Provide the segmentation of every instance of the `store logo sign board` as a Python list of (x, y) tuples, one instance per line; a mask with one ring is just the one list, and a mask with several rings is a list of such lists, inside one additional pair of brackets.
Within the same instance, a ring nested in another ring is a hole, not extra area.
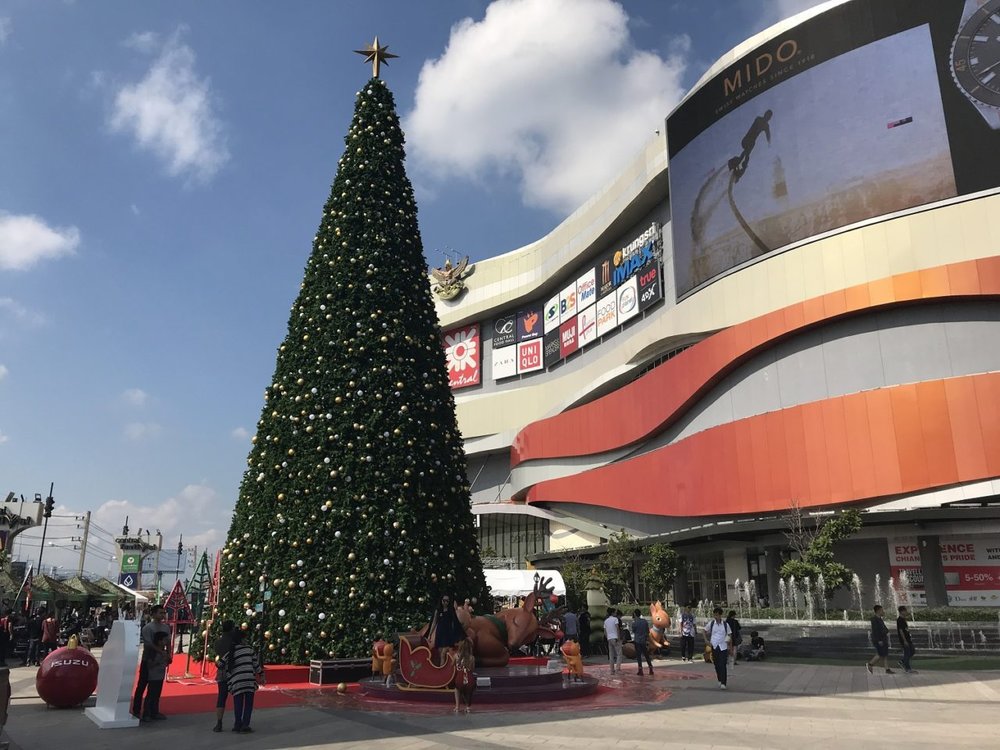
[(560, 341), (560, 357), (564, 359), (579, 349), (577, 334), (577, 321), (574, 317), (572, 320), (562, 324), (559, 331)]
[(492, 344), (494, 350), (512, 345), (516, 342), (517, 323), (516, 319), (516, 315), (513, 314), (498, 318), (494, 321), (493, 326)]
[(124, 572), (120, 574), (119, 580), (119, 584), (133, 590), (137, 587), (138, 576), (137, 572)]
[(556, 295), (545, 303), (543, 310), (544, 316), (544, 333), (547, 334), (557, 330), (560, 323), (560, 295)]
[(516, 344), (498, 349), (493, 349), (492, 354), (492, 376), (494, 380), (497, 380), (517, 375), (517, 349)]
[(597, 310), (597, 335), (602, 336), (610, 332), (616, 328), (618, 324), (617, 315), (617, 303), (618, 299), (616, 294), (612, 294), (598, 301), (596, 306)]
[(657, 261), (657, 248), (662, 236), (660, 224), (653, 223), (641, 234), (629, 243), (606, 256), (597, 266), (599, 285), (598, 294), (602, 297), (609, 294), (641, 269)]
[(449, 381), (451, 389), (459, 389), (480, 384), (481, 378), (481, 360), (480, 329), (478, 323), (445, 332), (443, 337)]
[(528, 341), (522, 342), (517, 345), (518, 353), (518, 373), (524, 373), (531, 372), (542, 369), (544, 365), (542, 353), (543, 345), (541, 338)]
[(638, 282), (639, 304), (639, 310), (644, 311), (662, 298), (662, 267), (659, 263), (655, 263), (647, 269), (643, 269), (637, 276)]
[(563, 290), (560, 294), (560, 320), (564, 323), (570, 319), (575, 317), (577, 309), (577, 305), (576, 284), (574, 283)]
[(588, 307), (596, 301), (597, 292), (596, 271), (594, 267), (577, 279), (577, 305), (580, 310)]
[(521, 311), (517, 315), (517, 341), (524, 341), (541, 338), (543, 334), (542, 308), (538, 304), (534, 304)]
[(543, 359), (545, 368), (551, 366), (560, 360), (560, 333), (557, 327), (555, 330), (546, 333), (543, 340)]
[(122, 558), (121, 571), (123, 573), (137, 573), (139, 570), (141, 559), (140, 553), (125, 553)]
[(577, 318), (577, 325), (578, 345), (581, 348), (597, 340), (597, 326), (596, 305), (592, 305), (585, 310), (581, 311)]
[(638, 294), (638, 281), (636, 276), (632, 276), (623, 284), (617, 289), (617, 319), (618, 325), (622, 325), (640, 312)]

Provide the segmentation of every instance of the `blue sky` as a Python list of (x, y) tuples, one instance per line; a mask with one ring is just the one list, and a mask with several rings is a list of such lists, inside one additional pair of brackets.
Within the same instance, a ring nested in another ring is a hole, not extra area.
[[(427, 260), (440, 263), (444, 249), (483, 258), (517, 248), (545, 234), (634, 154), (682, 94), (717, 56), (774, 20), (813, 4), (810, 0), (721, 0), (713, 4), (595, 0), (472, 0), (278, 3), (259, 0), (74, 2), (67, 0), (0, 0), (0, 306), (0, 489), (32, 496), (54, 482), (57, 509), (44, 562), (76, 567), (70, 537), (80, 534), (71, 515), (91, 509), (101, 530), (86, 568), (107, 573), (111, 542), (128, 513), (132, 528), (159, 528), (172, 549), (183, 532), (186, 544), (216, 547), (224, 540), (255, 421), (340, 153), (357, 91), (371, 73), (353, 52), (377, 35), (400, 57), (383, 70), (407, 129), (410, 177), (416, 188)], [(22, 559), (38, 559), (37, 534), (29, 531), (15, 550)]]

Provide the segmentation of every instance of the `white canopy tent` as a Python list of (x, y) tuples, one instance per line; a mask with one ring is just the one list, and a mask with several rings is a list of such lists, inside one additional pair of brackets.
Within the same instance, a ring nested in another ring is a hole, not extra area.
[(135, 604), (149, 603), (149, 598), (142, 594), (125, 586), (114, 581), (110, 582), (128, 595), (134, 597)]
[(486, 569), (484, 572), (487, 584), (491, 589), (492, 595), (496, 597), (513, 597), (526, 596), (534, 590), (536, 573), (541, 580), (552, 579), (549, 585), (553, 589), (552, 593), (558, 596), (564, 596), (566, 592), (565, 584), (559, 570), (522, 570)]

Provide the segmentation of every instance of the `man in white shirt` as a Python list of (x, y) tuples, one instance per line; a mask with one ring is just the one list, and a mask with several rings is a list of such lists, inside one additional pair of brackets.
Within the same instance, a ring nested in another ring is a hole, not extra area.
[(604, 627), (606, 638), (608, 643), (609, 659), (612, 675), (620, 670), (622, 657), (618, 619), (613, 609), (609, 609), (607, 618), (604, 622)]
[(728, 650), (732, 639), (732, 635), (729, 624), (723, 618), (723, 609), (717, 606), (714, 610), (714, 619), (710, 620), (704, 630), (705, 638), (712, 648), (713, 662), (721, 690), (727, 689), (727, 672)]

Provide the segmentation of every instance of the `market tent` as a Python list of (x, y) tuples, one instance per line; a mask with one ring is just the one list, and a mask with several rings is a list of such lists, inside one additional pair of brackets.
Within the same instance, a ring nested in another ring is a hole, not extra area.
[(87, 594), (72, 588), (64, 583), (46, 575), (37, 574), (32, 577), (31, 588), (32, 599), (36, 601), (57, 602), (61, 601), (78, 603), (86, 601)]
[(552, 593), (558, 596), (566, 595), (566, 587), (559, 570), (518, 570), (488, 569), (484, 571), (487, 585), (490, 587), (493, 597), (509, 597), (526, 596), (534, 590), (536, 573), (543, 580), (552, 579), (549, 586), (553, 589)]
[(103, 587), (94, 582), (89, 581), (78, 575), (64, 581), (63, 584), (86, 595), (87, 599), (93, 602), (108, 602), (113, 601), (121, 596), (121, 592), (111, 593)]
[(101, 578), (90, 583), (93, 587), (102, 591), (105, 600), (114, 601), (125, 598), (126, 594), (118, 584), (106, 578)]

